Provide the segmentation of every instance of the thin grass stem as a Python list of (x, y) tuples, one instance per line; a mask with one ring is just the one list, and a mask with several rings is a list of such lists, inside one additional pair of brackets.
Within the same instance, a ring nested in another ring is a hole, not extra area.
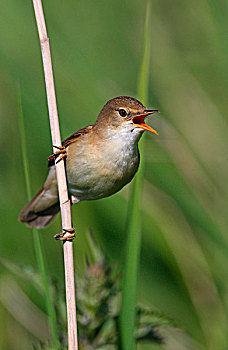
[[(42, 4), (42, 0), (33, 0), (33, 4), (41, 49), (46, 89), (49, 114), (49, 118), (52, 140), (53, 152), (55, 152), (56, 146), (60, 147), (62, 146), (61, 139), (58, 114), (52, 65), (51, 54)], [(63, 246), (64, 258), (66, 298), (68, 329), (68, 350), (78, 350), (77, 320), (76, 311), (75, 281), (74, 276), (74, 268), (73, 245), (72, 240), (64, 242)], [(63, 161), (54, 163), (56, 171), (60, 206), (62, 225), (62, 230), (72, 230), (71, 208), (71, 204), (68, 193), (66, 178), (65, 165)], [(69, 232), (63, 236), (65, 236), (65, 237), (69, 236)]]
[[(49, 322), (51, 334), (53, 345), (55, 349), (59, 349), (59, 343), (57, 333), (56, 320), (56, 316), (51, 298), (49, 286), (48, 281), (48, 274), (45, 262), (44, 254), (42, 248), (38, 230), (34, 228), (32, 228), (34, 247), (37, 262), (39, 271), (41, 276), (46, 305)], [(18, 113), (19, 127), (21, 142), (22, 157), (23, 163), (27, 196), (28, 201), (30, 201), (32, 196), (31, 195), (31, 187), (29, 174), (28, 155), (27, 150), (25, 129), (23, 112), (20, 92), (19, 90), (18, 103)]]
[[(127, 227), (126, 231), (127, 235), (127, 241), (125, 259), (125, 264), (123, 281), (122, 300), (122, 305), (120, 319), (120, 345), (122, 350), (132, 350), (136, 347), (134, 335), (136, 311), (137, 299), (137, 285), (139, 265), (141, 246), (141, 229), (140, 206), (140, 201), (142, 184), (144, 169), (144, 162), (142, 157), (141, 160), (140, 170), (135, 179), (129, 201), (129, 206), (127, 218)], [(142, 58), (139, 77), (138, 94), (139, 99), (145, 104), (147, 103), (149, 76), (149, 65), (150, 43), (150, 29), (149, 25), (150, 21), (150, 14), (151, 10), (150, 5), (150, 0), (149, 0), (147, 4), (144, 30), (144, 34)], [(140, 148), (142, 150), (142, 143)]]

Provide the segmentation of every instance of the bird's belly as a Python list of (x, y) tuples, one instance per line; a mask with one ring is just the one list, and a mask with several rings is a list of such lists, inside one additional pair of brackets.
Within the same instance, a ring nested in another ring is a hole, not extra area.
[(126, 154), (122, 155), (118, 154), (109, 154), (109, 156), (104, 157), (104, 155), (95, 159), (88, 157), (87, 159), (80, 157), (74, 160), (74, 164), (71, 163), (70, 167), (67, 167), (68, 191), (79, 200), (87, 200), (104, 198), (113, 194), (120, 190), (124, 186), (131, 181), (138, 168), (139, 162), (138, 153), (130, 155)]

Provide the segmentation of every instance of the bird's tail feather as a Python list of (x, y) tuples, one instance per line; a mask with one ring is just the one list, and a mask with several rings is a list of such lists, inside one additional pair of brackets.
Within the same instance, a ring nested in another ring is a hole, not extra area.
[(47, 200), (47, 192), (43, 186), (39, 191), (25, 207), (21, 212), (19, 216), (19, 221), (24, 222), (30, 227), (44, 228), (50, 224), (54, 219), (60, 209), (58, 199), (58, 197), (54, 198), (53, 197)]

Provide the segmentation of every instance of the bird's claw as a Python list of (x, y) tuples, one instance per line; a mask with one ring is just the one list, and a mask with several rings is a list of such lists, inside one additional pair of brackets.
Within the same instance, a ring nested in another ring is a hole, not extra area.
[(58, 149), (59, 150), (51, 154), (48, 158), (48, 162), (50, 162), (54, 160), (55, 161), (59, 156), (59, 158), (56, 162), (55, 164), (59, 163), (62, 160), (68, 157), (67, 156), (66, 150), (64, 146), (57, 146), (53, 145), (53, 147)]
[[(65, 242), (66, 241), (72, 241), (75, 237), (75, 228), (71, 228), (69, 229), (63, 229), (63, 232), (60, 233), (55, 235), (54, 237), (56, 240), (60, 240)], [(69, 233), (69, 235), (65, 236), (66, 233)]]

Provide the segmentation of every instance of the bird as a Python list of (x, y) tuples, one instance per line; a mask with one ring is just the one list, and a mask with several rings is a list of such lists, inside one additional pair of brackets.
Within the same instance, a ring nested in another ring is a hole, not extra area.
[(55, 164), (63, 158), (65, 162), (68, 193), (72, 204), (86, 200), (94, 200), (104, 198), (112, 195), (120, 190), (132, 180), (138, 169), (140, 161), (140, 156), (138, 147), (138, 143), (145, 130), (157, 135), (157, 131), (145, 123), (145, 118), (149, 115), (160, 111), (155, 109), (146, 109), (142, 103), (134, 98), (126, 96), (119, 96), (108, 101), (101, 110), (95, 123), (77, 131), (72, 135), (62, 142), (62, 148), (52, 154), (48, 159), (48, 165), (50, 169), (46, 180), (41, 188), (38, 192), (24, 208), (19, 215), (19, 221), (26, 223), (28, 227), (44, 228), (52, 222), (60, 210)]

